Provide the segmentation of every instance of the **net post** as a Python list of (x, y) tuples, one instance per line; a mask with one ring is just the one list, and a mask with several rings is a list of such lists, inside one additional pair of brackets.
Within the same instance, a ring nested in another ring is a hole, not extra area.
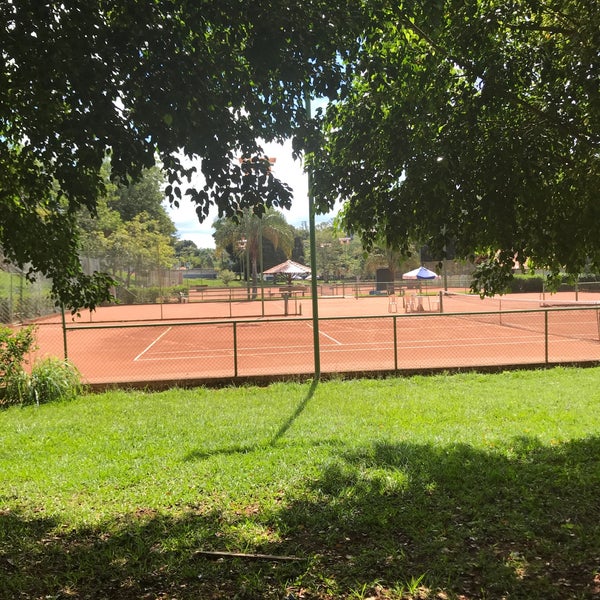
[(443, 307), (443, 292), (441, 289), (439, 292), (439, 312), (442, 313), (444, 312)]

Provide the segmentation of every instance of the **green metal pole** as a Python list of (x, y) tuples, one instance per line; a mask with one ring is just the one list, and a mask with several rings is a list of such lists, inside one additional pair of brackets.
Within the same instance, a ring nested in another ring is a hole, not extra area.
[(8, 314), (9, 323), (12, 323), (14, 318), (14, 313), (13, 286), (13, 273), (9, 270), (9, 316)]
[(393, 316), (393, 325), (394, 345), (393, 343), (394, 349), (394, 367), (395, 371), (398, 371), (398, 347), (397, 324), (397, 316)]
[(265, 308), (264, 289), (263, 270), (264, 272), (263, 250), (262, 227), (262, 222), (259, 231), (259, 241), (260, 273), (261, 297), (261, 313), (263, 318), (265, 315)]
[(237, 334), (237, 323), (235, 320), (233, 323), (233, 343), (234, 373), (234, 377), (237, 378), (238, 376), (238, 357)]
[(63, 335), (64, 360), (68, 360), (67, 340), (67, 336), (66, 323), (64, 306), (65, 305), (61, 304), (62, 329)]
[(250, 300), (251, 298), (251, 292), (250, 288), (251, 284), (250, 275), (250, 262), (248, 242), (247, 240), (246, 245), (246, 273), (247, 295), (247, 299)]
[(160, 320), (163, 320), (163, 301), (164, 303), (162, 284), (162, 278), (160, 258), (160, 247), (157, 241), (157, 263), (158, 283), (160, 299)]
[(545, 363), (547, 365), (549, 361), (549, 329), (548, 312), (547, 308), (544, 312), (544, 325), (545, 335), (544, 335)]
[[(309, 228), (311, 280), (312, 310), (313, 332), (314, 364), (314, 382), (318, 381), (321, 373), (318, 305), (317, 269), (316, 252), (315, 215), (312, 174), (309, 168), (307, 171), (308, 181), (309, 224)], [(305, 98), (307, 118), (311, 119), (311, 107), (310, 94), (306, 85)]]

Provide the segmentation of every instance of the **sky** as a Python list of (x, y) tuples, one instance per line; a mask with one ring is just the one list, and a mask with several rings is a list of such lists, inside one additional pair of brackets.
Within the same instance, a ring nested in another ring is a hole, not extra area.
[[(293, 161), (291, 142), (287, 142), (283, 145), (272, 143), (263, 145), (266, 156), (277, 158), (272, 170), (274, 175), (293, 188), (293, 201), (291, 210), (282, 211), (288, 223), (296, 227), (301, 227), (305, 222), (308, 227), (309, 216), (308, 203), (308, 187), (307, 176), (303, 171), (302, 160)], [(179, 240), (192, 240), (198, 248), (214, 248), (214, 244), (212, 223), (218, 215), (215, 208), (203, 223), (199, 223), (195, 210), (195, 205), (184, 197), (178, 208), (166, 206), (167, 210), (177, 229)], [(335, 211), (327, 215), (317, 215), (314, 221), (319, 222), (330, 220), (334, 217)]]

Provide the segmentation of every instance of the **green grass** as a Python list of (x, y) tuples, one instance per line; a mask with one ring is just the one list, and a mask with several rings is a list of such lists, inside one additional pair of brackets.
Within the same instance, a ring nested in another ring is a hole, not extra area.
[[(495, 375), (472, 374), (398, 379), (325, 382), (313, 389), (307, 384), (278, 384), (267, 387), (179, 390), (158, 393), (118, 392), (78, 397), (75, 401), (0, 411), (0, 598), (155, 599), (324, 599), (343, 598), (536, 599), (595, 598), (600, 597), (600, 369), (560, 369), (538, 372), (511, 372)], [(295, 561), (205, 556), (210, 550), (295, 557)]]

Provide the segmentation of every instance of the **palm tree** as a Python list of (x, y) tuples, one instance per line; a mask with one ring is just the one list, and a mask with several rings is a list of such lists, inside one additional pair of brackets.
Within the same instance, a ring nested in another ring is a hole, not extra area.
[(254, 299), (257, 293), (258, 265), (261, 249), (262, 239), (269, 239), (276, 249), (281, 249), (288, 258), (293, 247), (294, 235), (293, 228), (287, 223), (283, 215), (274, 208), (270, 208), (260, 217), (253, 213), (251, 209), (244, 209), (236, 220), (229, 218), (217, 219), (213, 224), (215, 231), (213, 235), (216, 246), (222, 248), (231, 247), (238, 256), (245, 254), (249, 261), (251, 269), (253, 295)]

